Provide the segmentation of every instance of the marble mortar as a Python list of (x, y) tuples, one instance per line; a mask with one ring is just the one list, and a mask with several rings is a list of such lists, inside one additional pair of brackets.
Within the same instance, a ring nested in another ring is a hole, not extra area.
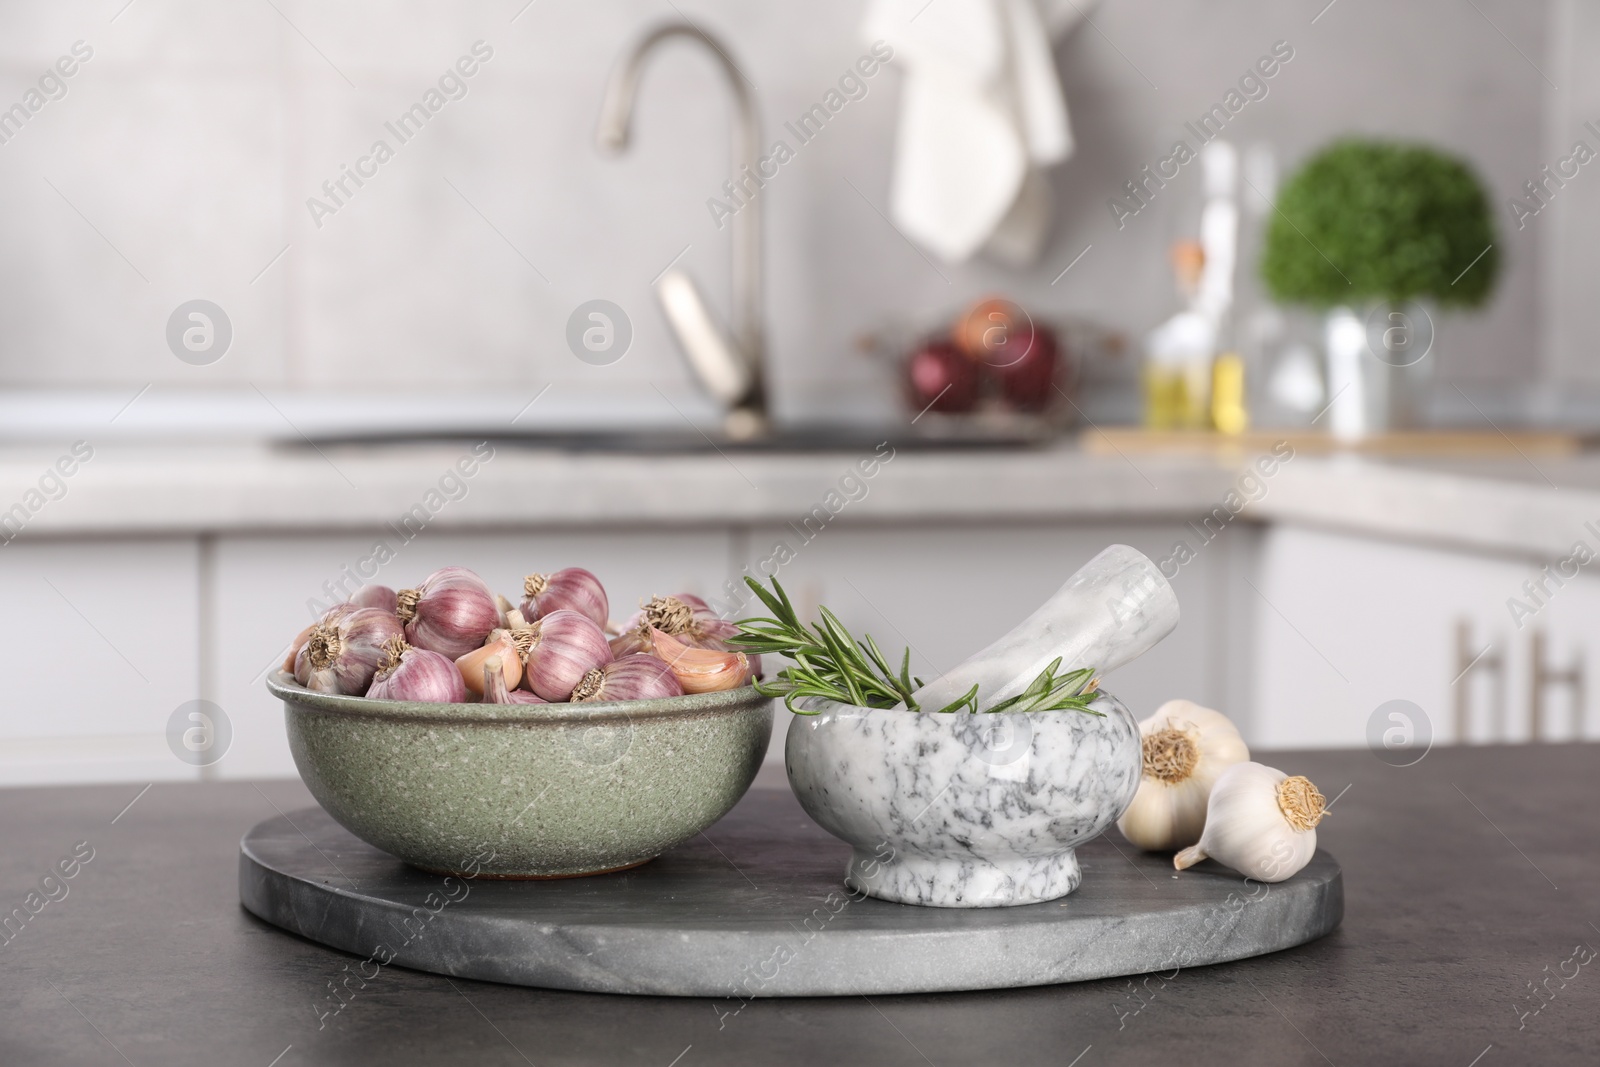
[(903, 709), (873, 709), (822, 702), (816, 715), (797, 716), (788, 732), (786, 763), (791, 786), (805, 810), (822, 827), (854, 848), (845, 881), (851, 888), (885, 900), (920, 905), (969, 908), (1025, 905), (1062, 897), (1079, 886), (1082, 874), (1074, 850), (1106, 829), (1134, 799), (1142, 769), (1141, 739), (1135, 718), (1118, 700), (1103, 692), (1091, 703), (1098, 716), (1076, 711), (983, 714), (910, 712)]

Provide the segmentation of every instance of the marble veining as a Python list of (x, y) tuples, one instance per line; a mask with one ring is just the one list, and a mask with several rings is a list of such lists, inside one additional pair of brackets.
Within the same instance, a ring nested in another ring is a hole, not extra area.
[(1078, 887), (1082, 875), (1073, 849), (1100, 834), (1132, 801), (1142, 769), (1139, 733), (1134, 717), (1113, 696), (1102, 692), (1092, 705), (1098, 716), (1074, 711), (984, 714), (919, 713), (822, 703), (817, 714), (796, 718), (789, 731), (785, 756), (790, 782), (802, 806), (819, 825), (855, 849), (845, 879), (849, 887), (889, 901), (943, 907), (988, 907), (1030, 904), (1063, 896)]
[[(1337, 927), (1342, 913), (1342, 880), (1337, 863), (1322, 851), (1295, 878), (1268, 887), (1206, 862), (1170, 880), (1170, 859), (1092, 841), (1077, 851), (1085, 882), (1065, 903), (1028, 908), (909, 908), (848, 890), (838, 880), (851, 850), (804, 817), (790, 791), (756, 787), (721, 823), (650, 863), (619, 874), (547, 881), (445, 879), (410, 867), (358, 840), (319, 808), (273, 813), (240, 842), (239, 893), (244, 907), (267, 922), (352, 955), (350, 972), (362, 958), (477, 980), (595, 992), (705, 998), (716, 1012), (714, 1030), (752, 1024), (744, 1010), (753, 998), (908, 993), (1007, 988), (1158, 972), (1250, 956), (1302, 943)], [(372, 1010), (353, 982), (336, 1000), (324, 989), (309, 993), (322, 1014), (351, 1002), (357, 1014)], [(327, 963), (331, 975), (345, 962), (341, 956)]]

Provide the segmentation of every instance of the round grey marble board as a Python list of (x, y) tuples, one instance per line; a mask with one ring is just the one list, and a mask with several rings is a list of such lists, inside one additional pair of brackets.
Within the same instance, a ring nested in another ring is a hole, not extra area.
[(454, 976), (523, 985), (597, 992), (725, 998), (901, 993), (1008, 988), (1155, 972), (1240, 959), (1296, 946), (1334, 931), (1343, 916), (1343, 888), (1339, 864), (1324, 851), (1292, 879), (1271, 886), (1248, 881), (1210, 861), (1178, 875), (1167, 856), (1140, 854), (1116, 836), (1101, 837), (1078, 851), (1084, 874), (1081, 888), (1060, 900), (1011, 908), (953, 909), (900, 905), (852, 894), (841, 882), (851, 850), (809, 821), (788, 790), (752, 789), (732, 812), (700, 837), (641, 867), (608, 875), (549, 881), (452, 880), (414, 869), (358, 840), (316, 807), (260, 822), (241, 841), (240, 890), (243, 907), (271, 924), (359, 957)]

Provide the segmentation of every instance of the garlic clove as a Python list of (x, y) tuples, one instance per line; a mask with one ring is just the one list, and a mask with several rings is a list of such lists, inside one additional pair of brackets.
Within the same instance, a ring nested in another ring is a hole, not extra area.
[(586, 674), (571, 694), (571, 702), (623, 701), (653, 699), (682, 695), (684, 691), (675, 674), (666, 662), (653, 655), (636, 653), (615, 660)]
[(696, 644), (701, 647), (724, 651), (733, 650), (731, 643), (739, 635), (739, 625), (719, 618), (697, 619), (690, 635)]
[(506, 681), (506, 666), (500, 656), (491, 656), (484, 662), (480, 684), (482, 688), (482, 702), (500, 704), (543, 704), (548, 703), (533, 693), (520, 689), (508, 688)]
[(526, 654), (523, 685), (546, 701), (561, 702), (568, 700), (573, 690), (589, 671), (603, 666), (612, 660), (612, 652), (603, 630), (591, 619), (573, 610), (559, 609), (535, 621), (530, 630), (518, 632), (528, 634), (529, 647)]
[(654, 654), (654, 645), (648, 630), (636, 626), (608, 639), (614, 659), (618, 659), (635, 654)]
[(1171, 700), (1161, 706), (1154, 714), (1140, 723), (1143, 748), (1143, 772), (1136, 796), (1118, 820), (1118, 827), (1129, 842), (1142, 849), (1164, 850), (1181, 848), (1198, 843), (1205, 825), (1208, 799), (1215, 781), (1225, 769), (1249, 758), (1249, 751), (1234, 725), (1223, 714), (1187, 700)]
[(401, 701), (443, 703), (463, 703), (466, 699), (466, 688), (460, 672), (452, 661), (440, 653), (407, 645), (403, 637), (397, 635), (385, 644), (385, 662), (374, 677), (366, 695), (373, 699)]
[(404, 625), (406, 638), (412, 646), (440, 653), (452, 660), (482, 645), (489, 633), (503, 622), (490, 590), (477, 575), (463, 568), (448, 567), (432, 573), (419, 588), (402, 590), (397, 595), (397, 616)]
[(525, 599), (521, 607), (524, 618), (536, 620), (558, 610), (575, 610), (603, 628), (609, 618), (609, 603), (602, 584), (594, 574), (582, 568), (570, 567), (550, 574), (529, 574), (524, 580)]
[(749, 657), (743, 652), (732, 651), (726, 652), (692, 647), (679, 638), (652, 627), (651, 634), (656, 655), (672, 669), (685, 693), (704, 693), (734, 689), (744, 684), (749, 676)]
[[(737, 642), (740, 629), (737, 624), (718, 618), (701, 619), (697, 616), (696, 624), (688, 634), (683, 635), (684, 641), (697, 647), (726, 652), (741, 651)], [(748, 673), (749, 677), (758, 677), (762, 674), (760, 654), (746, 653), (749, 659)], [(1091, 686), (1098, 684), (1096, 680)]]
[(1247, 761), (1228, 767), (1218, 778), (1210, 796), (1205, 827), (1198, 844), (1176, 853), (1173, 866), (1181, 871), (1209, 857), (1255, 880), (1271, 883), (1283, 881), (1304, 868), (1316, 851), (1316, 827), (1326, 813), (1326, 799), (1306, 777), (1291, 777), (1277, 769)]
[(501, 629), (492, 632), (483, 646), (456, 658), (455, 662), (469, 691), (479, 696), (484, 696), (483, 681), (485, 664), (492, 659), (501, 663), (505, 687), (514, 689), (521, 681), (523, 672), (521, 655), (512, 631)]

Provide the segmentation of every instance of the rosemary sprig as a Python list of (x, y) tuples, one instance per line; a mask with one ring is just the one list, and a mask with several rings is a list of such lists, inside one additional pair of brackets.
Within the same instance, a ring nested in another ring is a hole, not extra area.
[[(910, 649), (904, 649), (897, 672), (869, 634), (858, 641), (826, 606), (819, 608), (821, 622), (803, 625), (781, 584), (773, 577), (770, 591), (752, 577), (744, 580), (772, 615), (740, 620), (738, 642), (746, 652), (786, 655), (794, 663), (778, 672), (774, 681), (755, 681), (756, 690), (769, 697), (783, 697), (791, 713), (816, 714), (796, 707), (795, 700), (817, 697), (868, 708), (892, 708), (902, 704), (911, 711), (923, 710), (912, 695), (925, 683), (910, 673)], [(1079, 669), (1057, 677), (1062, 660), (1058, 657), (1021, 693), (990, 707), (986, 712), (1073, 710), (1101, 716), (1088, 706), (1097, 694), (1093, 669)], [(937, 712), (979, 711), (977, 686)]]

